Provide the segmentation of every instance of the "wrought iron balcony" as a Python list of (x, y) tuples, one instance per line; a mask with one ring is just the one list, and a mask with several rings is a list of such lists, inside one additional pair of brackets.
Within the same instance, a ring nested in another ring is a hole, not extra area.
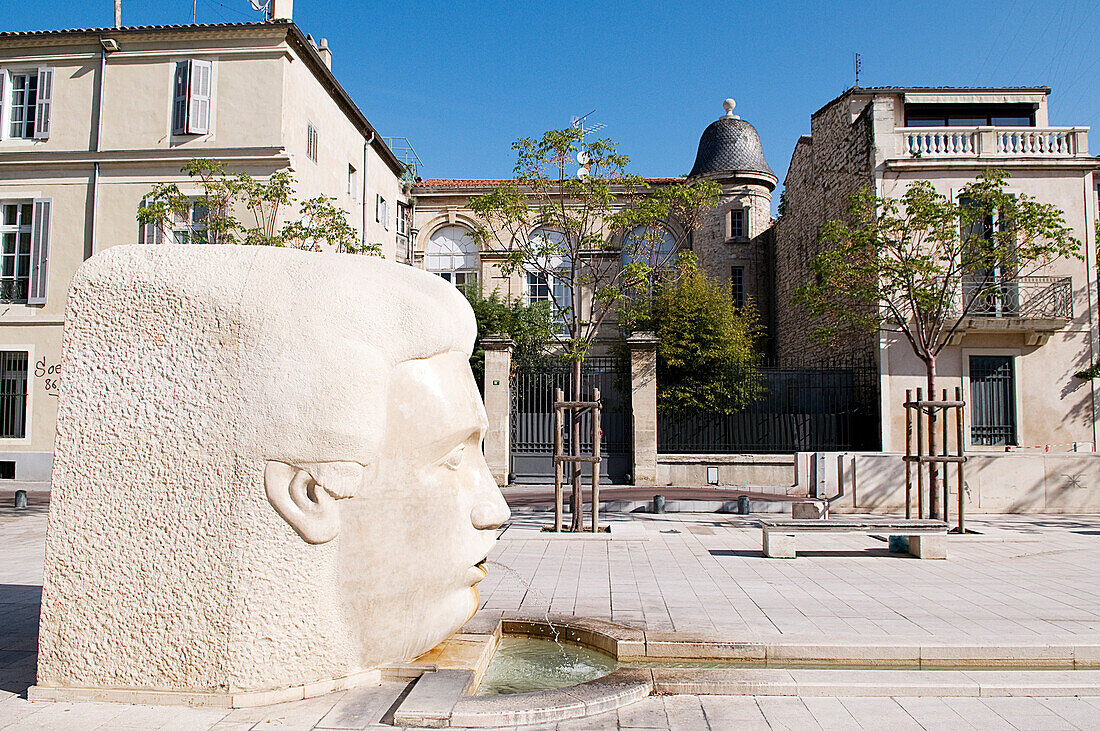
[(977, 158), (1063, 158), (1088, 157), (1087, 127), (908, 127), (895, 129), (899, 144), (900, 157), (912, 159)]
[(979, 278), (963, 279), (961, 297), (964, 302), (973, 301), (966, 316), (976, 318), (1016, 318), (1030, 320), (1070, 320), (1073, 316), (1073, 302), (1072, 281), (1070, 277), (1030, 276), (990, 281)]

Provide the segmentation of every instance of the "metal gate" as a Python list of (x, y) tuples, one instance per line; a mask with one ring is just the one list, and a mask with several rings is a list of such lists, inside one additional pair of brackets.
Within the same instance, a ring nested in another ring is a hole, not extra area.
[[(512, 412), (511, 417), (512, 481), (516, 483), (548, 483), (553, 481), (553, 405), (555, 389), (561, 388), (567, 397), (570, 393), (571, 365), (563, 362), (555, 362), (548, 367), (529, 370), (518, 370), (513, 374), (511, 384)], [(582, 398), (590, 398), (595, 388), (600, 389), (603, 406), (601, 414), (602, 440), (601, 483), (622, 484), (629, 481), (632, 460), (631, 411), (629, 392), (629, 374), (625, 373), (615, 358), (608, 356), (591, 356), (584, 361), (582, 375)], [(581, 417), (581, 453), (591, 453), (591, 441), (588, 435), (590, 414)], [(566, 428), (566, 450), (570, 431)]]

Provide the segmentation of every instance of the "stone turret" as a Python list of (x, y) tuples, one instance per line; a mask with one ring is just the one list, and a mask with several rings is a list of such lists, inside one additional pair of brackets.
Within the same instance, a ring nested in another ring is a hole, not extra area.
[(695, 163), (688, 177), (714, 180), (722, 188), (719, 203), (704, 216), (693, 235), (693, 247), (702, 268), (715, 278), (729, 280), (734, 293), (753, 300), (765, 323), (769, 321), (770, 301), (767, 233), (771, 226), (771, 195), (779, 180), (766, 161), (758, 133), (754, 126), (733, 113), (736, 105), (734, 99), (726, 99), (723, 104), (726, 114), (706, 127), (701, 137)]

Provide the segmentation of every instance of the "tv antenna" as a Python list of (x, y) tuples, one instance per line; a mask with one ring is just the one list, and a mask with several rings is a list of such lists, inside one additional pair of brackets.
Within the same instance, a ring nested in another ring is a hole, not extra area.
[(862, 66), (861, 54), (857, 53), (854, 53), (854, 62), (855, 84), (855, 88), (859, 88), (860, 84), (859, 77)]
[(575, 116), (571, 117), (570, 126), (574, 129), (580, 129), (582, 138), (587, 135), (599, 131), (608, 125), (601, 123), (595, 123), (586, 127), (585, 122), (588, 117), (596, 111), (595, 109), (582, 116)]

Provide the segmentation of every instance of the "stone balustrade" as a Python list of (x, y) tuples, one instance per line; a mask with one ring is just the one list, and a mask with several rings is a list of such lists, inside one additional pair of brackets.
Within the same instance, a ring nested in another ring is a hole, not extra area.
[(900, 156), (911, 158), (1021, 157), (1066, 158), (1088, 156), (1087, 127), (1030, 127), (1018, 128), (996, 127), (913, 127), (896, 129)]

